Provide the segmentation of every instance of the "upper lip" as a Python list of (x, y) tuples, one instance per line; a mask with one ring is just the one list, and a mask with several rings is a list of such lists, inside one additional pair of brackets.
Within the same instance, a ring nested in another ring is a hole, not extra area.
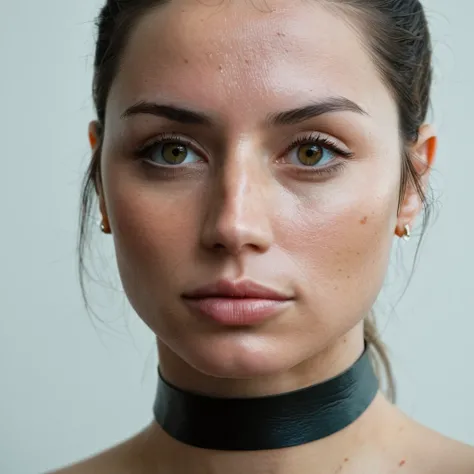
[(250, 280), (243, 280), (235, 282), (223, 279), (211, 284), (203, 286), (187, 293), (183, 294), (184, 298), (195, 299), (216, 297), (227, 298), (245, 298), (262, 299), (283, 301), (292, 299), (292, 297), (287, 294), (283, 293)]

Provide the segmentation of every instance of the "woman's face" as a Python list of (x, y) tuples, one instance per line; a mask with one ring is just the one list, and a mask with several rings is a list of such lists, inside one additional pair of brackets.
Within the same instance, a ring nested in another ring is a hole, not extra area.
[[(142, 18), (130, 37), (107, 103), (102, 160), (102, 209), (112, 228), (121, 278), (132, 306), (159, 338), (160, 351), (205, 375), (230, 378), (245, 378), (282, 372), (306, 362), (332, 343), (357, 330), (373, 304), (384, 280), (394, 233), (402, 224), (397, 213), (400, 183), (401, 158), (396, 105), (357, 34), (341, 15), (327, 10), (320, 2), (284, 1), (250, 2), (219, 2), (215, 7), (206, 2), (178, 0), (158, 7)], [(248, 280), (274, 289), (290, 298), (273, 315), (258, 322), (220, 323), (194, 308), (182, 295), (221, 280), (232, 282)]]

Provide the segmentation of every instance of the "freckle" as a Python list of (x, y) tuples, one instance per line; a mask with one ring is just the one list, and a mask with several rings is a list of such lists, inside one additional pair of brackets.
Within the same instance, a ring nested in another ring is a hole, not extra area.
[(223, 68), (220, 64), (219, 67), (219, 71), (221, 71), (222, 73), (223, 69)]
[(405, 465), (406, 463), (406, 461), (405, 460), (401, 460), (399, 464), (399, 467), (401, 467)]
[(339, 267), (338, 272), (342, 272), (342, 269), (340, 268)]
[(349, 279), (352, 277), (349, 275), (348, 274), (346, 278)]
[(250, 61), (247, 59), (245, 59), (245, 63), (248, 64), (250, 64)]
[(189, 60), (185, 58), (184, 61), (187, 65), (189, 62)]
[(360, 220), (360, 222), (363, 226), (364, 225), (367, 223), (368, 219), (368, 217), (366, 216), (364, 216), (363, 219)]
[(346, 464), (349, 460), (349, 458), (345, 458), (344, 461)]

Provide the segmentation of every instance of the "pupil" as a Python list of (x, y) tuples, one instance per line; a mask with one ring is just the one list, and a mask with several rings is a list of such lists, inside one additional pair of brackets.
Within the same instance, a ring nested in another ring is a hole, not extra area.
[(179, 148), (177, 147), (173, 149), (172, 154), (176, 157), (177, 157), (181, 154), (182, 150)]

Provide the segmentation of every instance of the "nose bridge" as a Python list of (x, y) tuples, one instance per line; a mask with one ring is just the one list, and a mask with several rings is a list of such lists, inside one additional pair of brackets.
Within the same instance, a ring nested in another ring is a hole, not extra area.
[(244, 222), (246, 218), (250, 220), (257, 209), (255, 205), (258, 201), (258, 194), (262, 191), (263, 183), (258, 184), (261, 172), (256, 165), (248, 157), (236, 156), (232, 156), (227, 160), (225, 164), (221, 169), (221, 175), (219, 181), (222, 193), (221, 214), (220, 218), (231, 223)]
[(261, 251), (271, 245), (272, 237), (269, 212), (270, 208), (268, 199), (270, 194), (271, 182), (268, 178), (268, 173), (263, 163), (263, 159), (256, 147), (248, 143), (241, 143), (232, 149), (218, 165), (214, 177), (214, 181), (203, 232), (206, 246), (214, 248), (219, 247), (224, 247), (231, 253), (237, 253), (246, 247), (252, 247)]

